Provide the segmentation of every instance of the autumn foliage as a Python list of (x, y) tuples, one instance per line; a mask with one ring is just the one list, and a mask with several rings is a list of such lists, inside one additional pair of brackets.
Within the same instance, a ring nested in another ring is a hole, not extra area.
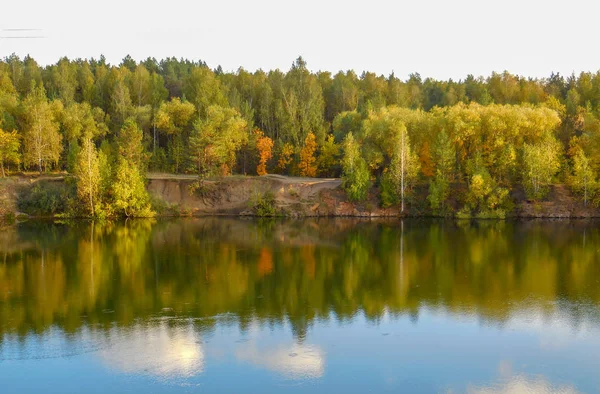
[(277, 165), (277, 169), (282, 172), (286, 170), (293, 160), (294, 148), (290, 143), (285, 143), (282, 147), (279, 155), (279, 159)]
[(421, 171), (424, 176), (429, 178), (434, 176), (434, 166), (431, 155), (430, 146), (428, 141), (425, 141), (422, 146), (419, 152), (419, 159)]
[(301, 176), (310, 177), (316, 177), (317, 171), (315, 153), (317, 149), (316, 137), (313, 133), (309, 133), (306, 138), (304, 146), (300, 153), (300, 162), (298, 166), (299, 170)]
[(256, 138), (256, 147), (258, 151), (259, 159), (259, 163), (257, 167), (257, 173), (259, 176), (266, 175), (267, 171), (266, 164), (272, 157), (273, 140), (269, 137), (264, 135), (262, 131), (258, 129), (255, 130)]

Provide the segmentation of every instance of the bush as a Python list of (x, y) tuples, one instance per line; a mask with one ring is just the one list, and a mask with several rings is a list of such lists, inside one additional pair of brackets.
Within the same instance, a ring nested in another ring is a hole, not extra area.
[(66, 212), (69, 207), (69, 203), (75, 195), (75, 189), (65, 183), (57, 182), (39, 181), (29, 190), (22, 192), (18, 200), (18, 207), (20, 211), (33, 215), (40, 216), (48, 216)]
[(14, 224), (16, 220), (16, 217), (14, 213), (13, 212), (9, 212), (5, 214), (4, 213), (2, 221), (1, 219), (0, 222), (0, 223), (3, 221), (8, 224)]
[(251, 208), (254, 214), (254, 215), (262, 217), (277, 216), (277, 211), (275, 199), (275, 195), (270, 191), (268, 191), (263, 194), (257, 193), (254, 197), (251, 202)]
[(456, 218), (464, 220), (465, 219), (470, 219), (472, 218), (471, 211), (467, 206), (465, 206), (456, 213)]
[(506, 212), (502, 209), (497, 209), (495, 210), (488, 210), (480, 212), (476, 215), (477, 220), (478, 219), (505, 219), (506, 217)]
[(342, 177), (342, 186), (350, 200), (357, 202), (363, 201), (367, 198), (369, 186), (369, 180), (370, 174), (366, 162), (360, 158), (356, 163), (356, 166), (353, 171), (345, 172)]

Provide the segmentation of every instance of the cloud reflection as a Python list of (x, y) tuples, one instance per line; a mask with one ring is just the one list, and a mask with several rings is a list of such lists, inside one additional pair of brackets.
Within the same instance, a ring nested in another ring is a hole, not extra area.
[(498, 370), (500, 378), (496, 383), (483, 387), (470, 386), (467, 392), (470, 394), (521, 394), (525, 393), (546, 394), (576, 394), (580, 392), (573, 387), (568, 385), (555, 385), (549, 382), (547, 378), (541, 375), (532, 377), (521, 374), (515, 374), (513, 371), (513, 366), (510, 361), (504, 360), (499, 363)]
[(282, 346), (270, 348), (258, 348), (255, 343), (241, 348), (236, 351), (236, 355), (239, 360), (249, 362), (255, 365), (263, 367), (292, 379), (312, 379), (321, 377), (324, 373), (325, 357), (324, 351), (315, 345), (293, 344), (290, 346)]
[(174, 378), (189, 377), (201, 373), (204, 367), (204, 354), (197, 335), (191, 327), (169, 327), (165, 324), (150, 327), (135, 327), (129, 330), (115, 330), (110, 333), (109, 345), (98, 353), (105, 364), (124, 373), (137, 373), (148, 374), (163, 378)]
[(469, 388), (468, 393), (471, 394), (521, 394), (525, 393), (546, 394), (576, 394), (580, 392), (570, 386), (560, 386), (554, 385), (547, 381), (544, 377), (534, 378), (530, 378), (523, 376), (516, 376), (504, 382), (500, 383), (490, 387), (474, 388)]

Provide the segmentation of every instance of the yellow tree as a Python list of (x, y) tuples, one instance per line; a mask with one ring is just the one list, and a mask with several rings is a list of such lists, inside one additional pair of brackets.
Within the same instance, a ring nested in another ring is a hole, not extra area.
[(20, 145), (19, 137), (16, 131), (6, 132), (0, 129), (0, 166), (2, 177), (6, 177), (5, 170), (5, 163), (11, 163), (18, 164), (20, 161), (19, 149)]
[(333, 176), (336, 168), (339, 162), (340, 147), (337, 143), (336, 145), (334, 136), (331, 134), (327, 136), (324, 144), (321, 147), (318, 161), (318, 165), (320, 174), (327, 176)]
[(23, 108), (25, 115), (24, 148), (24, 160), (27, 165), (37, 165), (40, 173), (46, 168), (48, 164), (57, 164), (62, 150), (62, 137), (59, 133), (59, 125), (57, 121), (57, 112), (62, 112), (62, 105), (58, 102), (48, 103), (43, 87), (37, 87), (32, 92), (23, 102)]
[(311, 131), (307, 136), (305, 140), (305, 144), (300, 153), (300, 159), (299, 168), (301, 176), (310, 177), (315, 177), (317, 171), (315, 154), (317, 147), (316, 139), (315, 135)]
[(83, 142), (82, 147), (77, 158), (77, 165), (75, 169), (75, 175), (77, 178), (77, 194), (80, 200), (86, 204), (89, 208), (89, 211), (93, 217), (95, 213), (94, 207), (99, 193), (100, 175), (99, 161), (96, 149), (90, 138), (86, 138)]
[(523, 149), (523, 177), (525, 189), (528, 197), (534, 199), (542, 199), (548, 194), (548, 188), (553, 176), (557, 173), (560, 168), (560, 156), (562, 148), (559, 142), (553, 138), (549, 138), (536, 144), (524, 144)]
[(285, 143), (281, 148), (277, 165), (277, 169), (282, 172), (284, 172), (292, 162), (292, 157), (294, 153), (294, 147), (289, 143)]
[(272, 157), (273, 140), (267, 136), (265, 136), (261, 130), (257, 129), (256, 128), (255, 133), (257, 138), (256, 141), (256, 146), (258, 150), (259, 156), (259, 163), (257, 167), (257, 174), (260, 176), (267, 174), (266, 164)]

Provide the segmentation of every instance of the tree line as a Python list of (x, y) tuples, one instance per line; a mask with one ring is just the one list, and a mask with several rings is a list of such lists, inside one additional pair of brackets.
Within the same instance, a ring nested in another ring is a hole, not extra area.
[(557, 73), (542, 79), (524, 78), (503, 71), (485, 78), (471, 76), (459, 81), (441, 81), (411, 73), (407, 80), (365, 72), (311, 72), (300, 56), (286, 72), (278, 70), (249, 72), (241, 68), (234, 72), (212, 69), (203, 62), (171, 58), (138, 62), (127, 56), (119, 65), (109, 65), (104, 58), (87, 60), (62, 58), (55, 64), (42, 67), (32, 58), (12, 55), (0, 61), (0, 164), (3, 177), (10, 171), (68, 171), (77, 181), (78, 210), (87, 214), (111, 214), (140, 215), (149, 212), (149, 201), (143, 190), (146, 171), (198, 174), (201, 178), (234, 173), (263, 175), (268, 172), (305, 176), (341, 176), (350, 199), (364, 200), (372, 186), (377, 184), (381, 205), (399, 204), (403, 211), (416, 185), (427, 185), (427, 208), (440, 216), (450, 213), (449, 195), (454, 188), (460, 188), (461, 215), (502, 216), (510, 207), (509, 191), (522, 186), (530, 199), (544, 199), (551, 182), (569, 183), (585, 203), (600, 204), (596, 175), (600, 169), (600, 72), (563, 77)]

